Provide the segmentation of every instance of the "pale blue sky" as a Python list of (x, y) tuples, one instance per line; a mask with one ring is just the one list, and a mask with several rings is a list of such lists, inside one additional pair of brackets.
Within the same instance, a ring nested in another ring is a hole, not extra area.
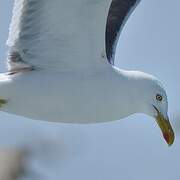
[[(180, 137), (177, 135), (175, 143), (171, 148), (168, 148), (161, 136), (159, 129), (155, 124), (154, 120), (144, 115), (135, 115), (120, 121), (105, 124), (91, 125), (69, 125), (39, 122), (2, 113), (0, 113), (0, 145), (3, 146), (30, 146), (33, 150), (33, 154), (29, 166), (34, 169), (41, 175), (43, 180), (49, 180), (62, 179), (69, 180), (73, 179), (84, 180), (107, 180), (112, 179), (135, 180), (157, 180), (161, 179), (166, 180), (180, 180)], [(177, 92), (180, 92), (179, 80), (180, 74), (179, 70), (180, 66), (179, 58), (180, 60), (180, 34), (179, 36), (180, 28), (179, 21), (180, 13), (179, 9), (180, 3), (178, 0), (169, 1), (159, 0), (142, 0), (140, 5), (133, 14), (126, 25), (120, 39), (118, 47), (116, 63), (122, 68), (140, 70), (151, 73), (159, 77), (162, 81), (167, 89), (169, 100), (169, 110), (172, 123), (178, 135), (178, 129), (177, 127), (178, 121), (173, 118), (176, 113), (180, 112), (180, 97)], [(0, 70), (5, 71), (4, 62), (6, 55), (6, 48), (5, 43), (8, 33), (8, 26), (11, 14), (13, 0), (4, 1), (0, 0), (0, 21), (1, 25), (0, 32)]]

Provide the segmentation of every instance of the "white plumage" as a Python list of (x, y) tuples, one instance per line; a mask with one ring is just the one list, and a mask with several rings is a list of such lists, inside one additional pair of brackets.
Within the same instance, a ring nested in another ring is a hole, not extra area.
[[(110, 0), (102, 0), (96, 1), (92, 0), (62, 1), (56, 0), (50, 1), (38, 0), (16, 0), (11, 24), (9, 37), (7, 42), (10, 47), (10, 56), (14, 52), (18, 52), (23, 61), (31, 65), (45, 69), (52, 69), (58, 71), (64, 71), (68, 70), (75, 71), (79, 69), (87, 69), (102, 68), (103, 63), (107, 63), (105, 58), (105, 39), (106, 23), (110, 2)], [(14, 68), (12, 63), (10, 70)]]
[[(167, 113), (168, 107), (166, 92), (158, 79), (148, 74), (136, 71), (127, 71), (121, 70), (114, 66), (114, 55), (117, 42), (121, 31), (127, 19), (140, 0), (54, 0), (50, 1), (40, 0), (15, 0), (15, 3), (8, 41), (9, 49), (8, 61), (9, 65), (9, 74), (1, 75), (0, 92), (1, 102), (1, 110), (34, 119), (52, 121), (71, 123), (90, 123), (110, 121), (120, 119), (135, 113), (145, 113), (158, 119), (158, 123), (161, 128), (166, 128), (163, 132), (165, 139), (171, 145), (174, 139), (174, 135), (168, 119)], [(161, 126), (165, 123), (168, 125)]]

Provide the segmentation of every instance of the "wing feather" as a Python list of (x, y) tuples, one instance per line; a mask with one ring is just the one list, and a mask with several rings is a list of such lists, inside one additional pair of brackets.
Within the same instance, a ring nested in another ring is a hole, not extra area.
[(32, 67), (38, 67), (42, 69), (51, 69), (59, 71), (65, 70), (94, 69), (102, 68), (108, 64), (108, 61), (113, 64), (114, 51), (120, 30), (122, 29), (123, 24), (129, 13), (135, 6), (138, 0), (75, 0), (54, 0), (50, 1), (38, 0), (15, 0), (12, 21), (10, 27), (9, 37), (7, 41), (9, 48), (8, 64), (10, 70)]
[(114, 58), (117, 42), (118, 42), (121, 31), (122, 30), (124, 25), (129, 17), (140, 1), (141, 0), (113, 0), (110, 7), (108, 16), (107, 20), (106, 33), (106, 50), (107, 58), (110, 64), (114, 65)]

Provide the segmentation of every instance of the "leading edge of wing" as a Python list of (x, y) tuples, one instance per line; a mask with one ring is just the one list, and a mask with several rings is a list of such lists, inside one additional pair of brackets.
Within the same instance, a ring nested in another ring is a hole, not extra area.
[(107, 19), (105, 40), (106, 44), (106, 52), (107, 58), (110, 64), (113, 65), (114, 65), (115, 52), (118, 40), (121, 32), (125, 24), (130, 16), (141, 0), (112, 0), (109, 11)]

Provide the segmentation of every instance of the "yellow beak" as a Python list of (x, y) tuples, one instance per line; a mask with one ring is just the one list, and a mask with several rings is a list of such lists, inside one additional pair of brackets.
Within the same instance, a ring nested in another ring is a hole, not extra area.
[(155, 109), (156, 109), (158, 114), (156, 118), (156, 120), (162, 132), (164, 138), (169, 146), (171, 146), (173, 144), (175, 137), (174, 132), (170, 123), (169, 119), (164, 118), (164, 116), (159, 111), (156, 107)]

